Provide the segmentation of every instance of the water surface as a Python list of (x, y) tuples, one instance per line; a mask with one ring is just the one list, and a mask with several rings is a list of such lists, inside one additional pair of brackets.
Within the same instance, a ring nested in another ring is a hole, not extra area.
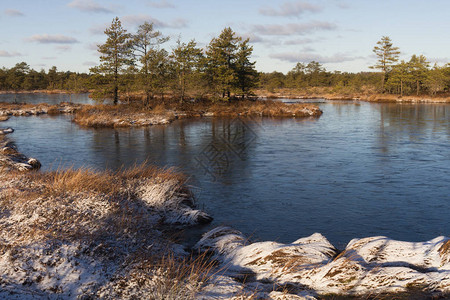
[(88, 93), (74, 94), (57, 94), (35, 93), (16, 93), (18, 94), (10, 93), (5, 94), (0, 94), (0, 102), (19, 103), (37, 104), (42, 103), (47, 103), (53, 105), (58, 104), (62, 102), (70, 102), (84, 104), (92, 104), (96, 103), (90, 98)]
[(179, 120), (170, 125), (135, 129), (83, 129), (71, 122), (70, 116), (17, 117), (1, 124), (17, 129), (10, 137), (17, 143), (22, 152), (41, 161), (45, 170), (71, 166), (87, 166), (100, 169), (126, 166), (145, 161), (162, 166), (176, 166), (190, 176), (190, 183), (200, 206), (216, 218), (212, 224), (203, 230), (222, 224), (231, 225), (256, 239), (289, 242), (316, 232), (323, 233), (335, 246), (343, 247), (351, 238), (381, 235), (408, 241), (423, 241), (442, 235), (450, 236), (450, 223), (447, 216), (450, 211), (449, 183), (450, 177), (450, 106), (443, 104), (382, 104), (350, 102), (326, 102), (319, 104), (324, 112), (320, 118), (302, 119), (213, 119)]

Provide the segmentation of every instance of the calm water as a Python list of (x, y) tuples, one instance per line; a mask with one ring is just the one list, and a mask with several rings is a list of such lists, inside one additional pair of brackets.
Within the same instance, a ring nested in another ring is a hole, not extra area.
[(11, 94), (0, 94), (0, 102), (11, 102), (35, 104), (41, 103), (58, 104), (61, 102), (69, 102), (85, 104), (94, 104), (95, 101), (88, 97), (89, 95), (88, 93), (80, 94), (52, 94), (38, 93), (34, 94), (26, 93), (21, 93), (15, 94), (9, 93)]
[(324, 113), (319, 119), (203, 119), (178, 121), (168, 126), (156, 126), (143, 129), (81, 129), (66, 116), (13, 118), (1, 125), (14, 127), (17, 131), (10, 136), (24, 154), (38, 158), (46, 169), (55, 169), (61, 166), (88, 166), (100, 169), (117, 167), (147, 160), (161, 166), (177, 166), (191, 177), (190, 183), (198, 199), (199, 206), (215, 217), (212, 225), (198, 229), (202, 231), (221, 224), (231, 225), (258, 240), (274, 240), (289, 242), (319, 231), (338, 247), (343, 247), (351, 238), (379, 235), (385, 235), (396, 239), (412, 241), (428, 240), (439, 235), (450, 235), (450, 223), (448, 217), (450, 210), (450, 105), (432, 104), (379, 104), (344, 102), (319, 103)]

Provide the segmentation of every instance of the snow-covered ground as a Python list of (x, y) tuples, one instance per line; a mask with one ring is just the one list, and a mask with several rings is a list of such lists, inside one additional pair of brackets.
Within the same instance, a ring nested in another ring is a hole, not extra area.
[[(373, 237), (351, 240), (342, 253), (334, 248), (325, 237), (317, 233), (289, 244), (270, 242), (247, 243), (245, 237), (239, 232), (227, 227), (219, 227), (205, 234), (196, 246), (200, 252), (211, 252), (215, 260), (219, 261), (225, 275), (235, 279), (226, 284), (210, 286), (204, 291), (203, 298), (227, 298), (232, 289), (250, 290), (255, 286), (259, 286), (261, 295), (269, 297), (276, 296), (272, 291), (282, 293), (276, 295), (296, 299), (302, 297), (307, 299), (318, 295), (330, 295), (363, 296), (400, 293), (412, 295), (450, 295), (450, 238), (438, 237), (430, 241), (417, 243), (397, 241), (384, 237)], [(236, 288), (236, 279), (242, 283)]]
[(287, 244), (272, 242), (250, 243), (240, 232), (228, 227), (218, 227), (205, 234), (195, 247), (200, 259), (189, 260), (186, 252), (166, 235), (166, 229), (210, 222), (212, 218), (204, 212), (195, 209), (193, 196), (186, 187), (182, 176), (172, 172), (144, 166), (117, 172), (82, 170), (70, 170), (42, 173), (29, 170), (37, 168), (38, 162), (23, 155), (4, 137), (0, 137), (0, 299), (88, 299), (95, 298), (118, 299), (253, 299), (314, 299), (322, 295), (369, 296), (402, 294), (407, 296), (450, 296), (450, 238), (438, 237), (430, 241), (418, 243), (396, 241), (385, 237), (373, 237), (352, 240), (342, 252), (336, 249), (325, 237), (318, 233)]
[[(14, 168), (17, 162), (9, 160), (11, 153), (16, 156), (21, 155), (3, 139), (4, 146), (14, 150), (0, 152), (0, 209), (0, 299), (71, 299), (95, 297), (120, 298), (144, 297), (153, 299), (170, 291), (175, 297), (193, 295), (200, 287), (193, 274), (179, 274), (170, 270), (185, 265), (181, 261), (187, 254), (180, 245), (174, 244), (166, 234), (165, 229), (175, 226), (180, 228), (194, 224), (209, 222), (213, 219), (205, 213), (194, 208), (193, 198), (184, 185), (182, 177), (169, 171), (143, 167), (117, 172), (97, 172), (90, 170), (70, 170), (44, 173), (36, 172), (26, 172), (28, 168)], [(181, 281), (176, 286), (172, 280), (177, 278)]]

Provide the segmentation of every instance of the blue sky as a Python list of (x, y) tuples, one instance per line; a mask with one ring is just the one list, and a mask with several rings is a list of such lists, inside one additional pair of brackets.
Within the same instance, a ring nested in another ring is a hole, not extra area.
[(254, 48), (253, 58), (259, 71), (269, 72), (276, 71), (286, 72), (293, 68), (297, 62), (319, 61), (330, 71), (338, 70), (352, 72), (366, 71), (375, 60), (372, 50), (377, 41), (384, 35), (390, 36), (395, 45), (402, 51), (401, 59), (408, 60), (412, 54), (423, 54), (433, 63), (443, 64), (450, 61), (450, 0), (303, 0), (297, 1), (237, 0), (68, 0), (0, 0), (0, 66), (9, 68), (24, 60), (35, 70), (46, 69), (55, 66), (64, 71), (88, 72), (89, 68), (99, 63), (96, 45), (104, 42), (105, 38), (103, 32), (115, 16), (119, 17), (127, 31), (134, 33), (138, 25), (146, 21), (154, 22), (157, 29), (172, 39), (165, 46), (169, 51), (179, 36), (184, 42), (195, 38), (200, 47), (204, 47), (228, 25), (241, 36), (249, 37)]

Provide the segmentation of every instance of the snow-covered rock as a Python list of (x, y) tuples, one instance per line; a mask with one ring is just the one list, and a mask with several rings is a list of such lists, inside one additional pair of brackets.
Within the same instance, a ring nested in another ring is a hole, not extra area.
[[(208, 251), (213, 253), (213, 258), (219, 261), (226, 275), (240, 281), (250, 282), (271, 283), (275, 286), (289, 286), (295, 290), (295, 294), (301, 297), (318, 295), (330, 294), (360, 296), (391, 293), (425, 293), (429, 295), (450, 295), (450, 240), (445, 237), (439, 237), (427, 242), (418, 243), (397, 241), (384, 237), (374, 237), (352, 240), (340, 254), (322, 235), (317, 233), (289, 244), (284, 244), (273, 242), (260, 242), (249, 244), (245, 242), (245, 237), (237, 231), (226, 227), (219, 227), (205, 234), (196, 246), (200, 252)], [(276, 293), (271, 296), (281, 298), (282, 294)]]
[(204, 224), (212, 222), (212, 217), (202, 211), (195, 209), (194, 196), (176, 179), (155, 182), (154, 180), (145, 180), (144, 182), (140, 182), (137, 194), (142, 200), (160, 213), (165, 223), (172, 224), (190, 225), (197, 224)]
[(0, 129), (0, 135), (4, 135), (9, 134), (14, 132), (14, 129), (13, 129), (9, 127), (5, 129)]
[[(0, 170), (6, 171), (9, 170), (17, 170), (22, 172), (32, 170), (38, 170), (41, 166), (40, 162), (36, 159), (28, 157), (18, 152), (16, 146), (5, 138), (0, 136)], [(12, 128), (10, 131), (11, 132), (15, 131)]]

